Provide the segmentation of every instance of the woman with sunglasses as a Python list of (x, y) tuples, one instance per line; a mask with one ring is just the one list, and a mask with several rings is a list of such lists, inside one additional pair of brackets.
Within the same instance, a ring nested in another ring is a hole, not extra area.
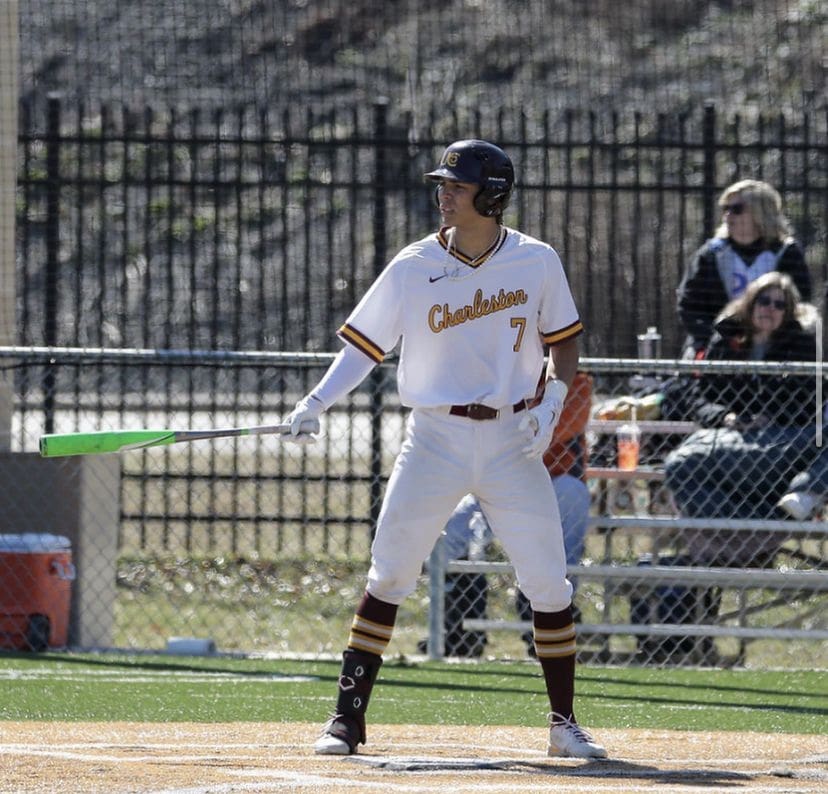
[(791, 235), (791, 225), (782, 210), (780, 194), (768, 183), (749, 179), (734, 183), (724, 190), (718, 202), (723, 217), (714, 235), (694, 255), (678, 289), (677, 302), (679, 316), (688, 334), (683, 356), (692, 358), (704, 351), (711, 337), (715, 317), (728, 301), (740, 296), (750, 282), (767, 272), (777, 271), (789, 274), (804, 301), (811, 300), (811, 279), (802, 249)]
[[(694, 418), (705, 428), (694, 433), (668, 455), (665, 466), (666, 480), (681, 514), (693, 518), (731, 518), (778, 519), (787, 517), (778, 505), (795, 474), (810, 465), (818, 453), (814, 441), (816, 406), (816, 383), (812, 375), (797, 376), (784, 373), (769, 375), (711, 373), (700, 376), (694, 384)], [(749, 284), (742, 296), (729, 303), (717, 319), (704, 359), (781, 362), (816, 361), (817, 309), (802, 301), (790, 276), (776, 271), (764, 274)], [(701, 532), (687, 539), (692, 558), (700, 564), (743, 565), (768, 563), (784, 539), (768, 533), (730, 532), (717, 534)]]

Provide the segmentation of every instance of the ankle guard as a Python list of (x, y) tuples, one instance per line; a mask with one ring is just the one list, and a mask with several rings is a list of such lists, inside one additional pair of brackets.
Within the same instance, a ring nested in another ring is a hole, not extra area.
[(336, 716), (349, 717), (355, 721), (359, 730), (359, 743), (366, 744), (365, 714), (372, 689), (383, 660), (378, 656), (348, 649), (343, 652), (343, 662), (338, 684), (339, 688), (336, 710)]

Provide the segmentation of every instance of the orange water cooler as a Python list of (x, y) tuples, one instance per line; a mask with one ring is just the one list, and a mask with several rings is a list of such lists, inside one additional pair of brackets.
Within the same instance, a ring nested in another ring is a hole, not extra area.
[(50, 647), (62, 647), (67, 644), (72, 582), (75, 577), (69, 538), (48, 534), (27, 533), (0, 535), (0, 648), (22, 650), (43, 651)]

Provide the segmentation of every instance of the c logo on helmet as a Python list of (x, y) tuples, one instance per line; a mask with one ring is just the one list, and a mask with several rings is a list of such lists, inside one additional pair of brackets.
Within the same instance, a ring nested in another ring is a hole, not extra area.
[(446, 152), (443, 163), (444, 164), (450, 167), (455, 167), (458, 163), (460, 158), (460, 154), (456, 152)]

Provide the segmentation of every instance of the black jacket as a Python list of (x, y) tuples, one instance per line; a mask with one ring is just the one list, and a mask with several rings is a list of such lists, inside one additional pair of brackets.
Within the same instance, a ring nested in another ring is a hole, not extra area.
[[(813, 376), (796, 376), (783, 373), (779, 375), (723, 374), (708, 374), (698, 378), (694, 408), (694, 418), (704, 427), (722, 426), (725, 415), (732, 412), (747, 420), (762, 413), (776, 426), (806, 426), (814, 422), (816, 405), (816, 384)], [(778, 330), (771, 339), (763, 360), (771, 362), (801, 361), (812, 362), (816, 360), (816, 337), (794, 319)], [(745, 342), (739, 325), (734, 318), (726, 318), (717, 323), (705, 355), (707, 360), (749, 360), (751, 350)]]
[[(729, 239), (714, 238), (706, 242), (695, 254), (685, 273), (677, 292), (677, 307), (679, 316), (689, 337), (688, 342), (697, 351), (704, 350), (711, 337), (715, 318), (727, 303), (729, 299), (719, 273), (716, 257), (716, 249), (725, 243), (737, 253), (746, 264), (751, 265), (762, 251), (779, 252), (783, 245), (780, 240), (769, 246), (762, 241), (746, 246), (742, 246)], [(790, 243), (780, 256), (776, 269), (789, 275), (798, 289), (802, 300), (810, 303), (812, 291), (811, 277), (801, 248), (795, 241)]]

